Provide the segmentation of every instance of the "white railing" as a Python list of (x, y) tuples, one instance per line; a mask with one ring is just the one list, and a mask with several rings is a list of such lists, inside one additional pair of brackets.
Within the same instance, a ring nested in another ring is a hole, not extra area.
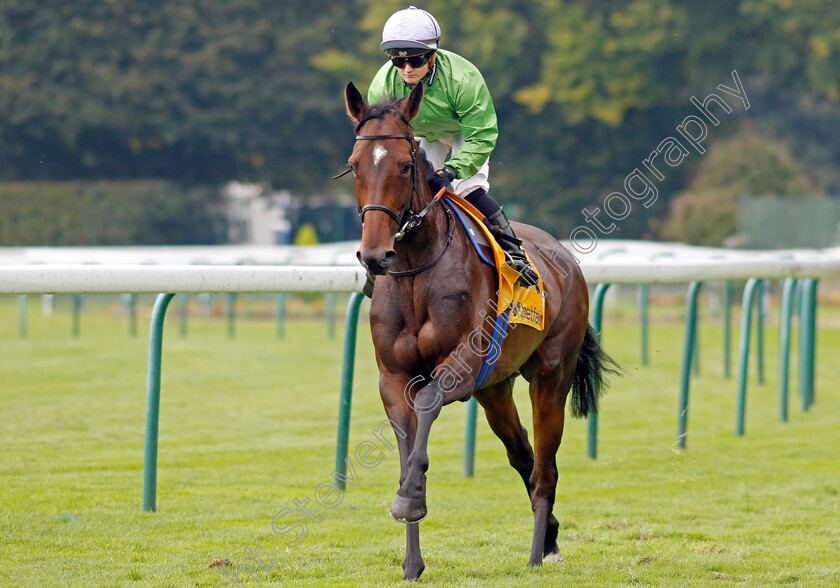
[[(359, 291), (365, 277), (355, 258), (356, 243), (295, 249), (287, 247), (240, 247), (52, 248), (0, 249), (0, 294), (164, 292), (340, 292)], [(614, 284), (673, 283), (743, 279), (826, 278), (840, 276), (840, 248), (813, 250), (748, 251), (695, 247), (673, 244), (626, 241), (603, 241), (590, 253), (578, 256), (585, 277), (590, 284), (605, 283)]]
[[(355, 261), (355, 243), (346, 243), (309, 249), (228, 247), (150, 248), (0, 249), (0, 294), (111, 293), (162, 292), (155, 307), (150, 342), (150, 358), (147, 398), (146, 466), (144, 472), (144, 510), (155, 509), (158, 417), (160, 386), (160, 358), (163, 318), (172, 293), (355, 292), (351, 300), (357, 316), (365, 274)], [(749, 333), (749, 319), (756, 279), (783, 279), (789, 283), (798, 278), (809, 282), (802, 300), (811, 299), (807, 320), (800, 321), (810, 330), (799, 345), (806, 353), (800, 361), (809, 380), (802, 388), (813, 387), (813, 302), (816, 298), (815, 280), (840, 276), (840, 248), (754, 252), (693, 247), (674, 244), (624, 241), (603, 241), (591, 251), (577, 257), (588, 283), (597, 284), (592, 307), (600, 330), (600, 309), (607, 284), (644, 284), (692, 282), (687, 315), (696, 315), (697, 285), (702, 282), (750, 279), (745, 294), (741, 371), (739, 382), (739, 417), (742, 435)], [(694, 344), (692, 317), (684, 351), (679, 430), (684, 441), (688, 396), (688, 376)], [(349, 396), (342, 391), (341, 404), (348, 412), (340, 418), (339, 432), (346, 436), (349, 425)], [(590, 417), (590, 456), (594, 457), (596, 421)], [(551, 253), (542, 253), (551, 264)], [(475, 419), (474, 400), (470, 418)], [(343, 360), (352, 366), (352, 357)]]
[(113, 293), (203, 293), (226, 292), (236, 293), (279, 292), (360, 292), (364, 282), (364, 272), (361, 267), (269, 266), (185, 265), (16, 265), (12, 266), (0, 266), (0, 294)]

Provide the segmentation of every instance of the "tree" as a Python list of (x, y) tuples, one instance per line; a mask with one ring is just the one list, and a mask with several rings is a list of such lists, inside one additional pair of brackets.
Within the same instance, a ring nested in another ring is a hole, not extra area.
[(620, 126), (628, 110), (649, 108), (666, 97), (670, 83), (660, 75), (660, 62), (675, 52), (679, 45), (676, 39), (685, 26), (685, 12), (669, 0), (635, 0), (628, 2), (571, 2), (560, 0), (541, 0), (547, 46), (541, 56), (541, 68), (536, 82), (515, 92), (514, 98), (531, 112), (541, 112), (550, 101), (562, 105), (566, 120), (574, 125), (590, 117), (609, 126)]
[(281, 180), (294, 186), (321, 186), (330, 166), (325, 160), (341, 150), (334, 137), (340, 125), (340, 84), (307, 65), (310, 58), (343, 34), (352, 39), (356, 31), (343, 6), (324, 0), (265, 3), (254, 0), (179, 0), (163, 3), (78, 0), (73, 2), (9, 0), (0, 20), (0, 148), (0, 178), (115, 178), (162, 177), (187, 181), (216, 182), (232, 178)]
[[(381, 29), (389, 14), (406, 6), (402, 0), (354, 0), (343, 4), (322, 0), (286, 0), (272, 3), (255, 0), (175, 0), (163, 3), (86, 0), (5, 0), (0, 16), (0, 179), (114, 179), (163, 178), (191, 184), (237, 180), (265, 182), (300, 192), (348, 191), (347, 183), (328, 181), (352, 149), (352, 134), (344, 112), (342, 89), (351, 80), (363, 89), (385, 59), (379, 48)], [(537, 223), (561, 237), (581, 222), (580, 209), (599, 204), (685, 116), (690, 96), (712, 91), (734, 68), (750, 83), (761, 83), (766, 93), (788, 93), (798, 114), (817, 102), (829, 121), (837, 117), (840, 100), (840, 13), (834, 0), (709, 0), (698, 2), (658, 0), (428, 0), (421, 5), (436, 15), (443, 29), (443, 46), (464, 55), (482, 70), (494, 98), (502, 132), (491, 161), (493, 194), (504, 204), (519, 204), (520, 219)], [(775, 124), (780, 136), (820, 146), (796, 149), (829, 171), (818, 171), (826, 186), (839, 185), (835, 153), (840, 153), (840, 138), (822, 128), (819, 142), (806, 135), (803, 125)], [(685, 167), (670, 179), (655, 207), (621, 225), (624, 238), (649, 234), (656, 216), (663, 216), (670, 193), (679, 190)]]
[(744, 195), (774, 195), (804, 197), (822, 196), (784, 145), (771, 137), (761, 136), (745, 128), (733, 138), (714, 144), (700, 164), (687, 189), (673, 197), (669, 215), (662, 226), (661, 237), (667, 240), (674, 240), (697, 245), (722, 246), (726, 238), (735, 234), (737, 226), (737, 197)]

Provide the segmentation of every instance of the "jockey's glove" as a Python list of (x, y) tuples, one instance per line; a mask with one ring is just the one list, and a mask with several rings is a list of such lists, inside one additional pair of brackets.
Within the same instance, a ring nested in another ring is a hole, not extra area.
[(441, 169), (436, 171), (434, 175), (427, 181), (429, 185), (434, 196), (443, 188), (450, 184), (453, 180), (457, 178), (457, 171), (453, 168), (449, 166), (445, 166)]

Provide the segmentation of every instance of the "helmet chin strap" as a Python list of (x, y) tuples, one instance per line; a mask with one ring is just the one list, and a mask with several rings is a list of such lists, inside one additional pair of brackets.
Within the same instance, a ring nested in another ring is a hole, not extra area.
[[(417, 83), (422, 83), (427, 81), (426, 85), (431, 86), (434, 80), (436, 73), (436, 61), (437, 53), (435, 52), (430, 60), (427, 64), (429, 67), (429, 69), (422, 79)], [(409, 85), (406, 81), (405, 84)]]
[(430, 61), (430, 68), (427, 74), (424, 79), (429, 79), (427, 86), (431, 86), (434, 80), (436, 73), (436, 61), (437, 53), (435, 53)]

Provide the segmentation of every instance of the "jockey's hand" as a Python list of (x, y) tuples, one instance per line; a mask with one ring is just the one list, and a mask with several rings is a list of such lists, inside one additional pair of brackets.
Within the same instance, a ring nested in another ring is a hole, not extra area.
[(433, 176), (427, 180), (433, 195), (435, 195), (443, 188), (450, 184), (452, 180), (457, 179), (457, 172), (451, 167), (445, 165), (443, 169), (437, 170)]

